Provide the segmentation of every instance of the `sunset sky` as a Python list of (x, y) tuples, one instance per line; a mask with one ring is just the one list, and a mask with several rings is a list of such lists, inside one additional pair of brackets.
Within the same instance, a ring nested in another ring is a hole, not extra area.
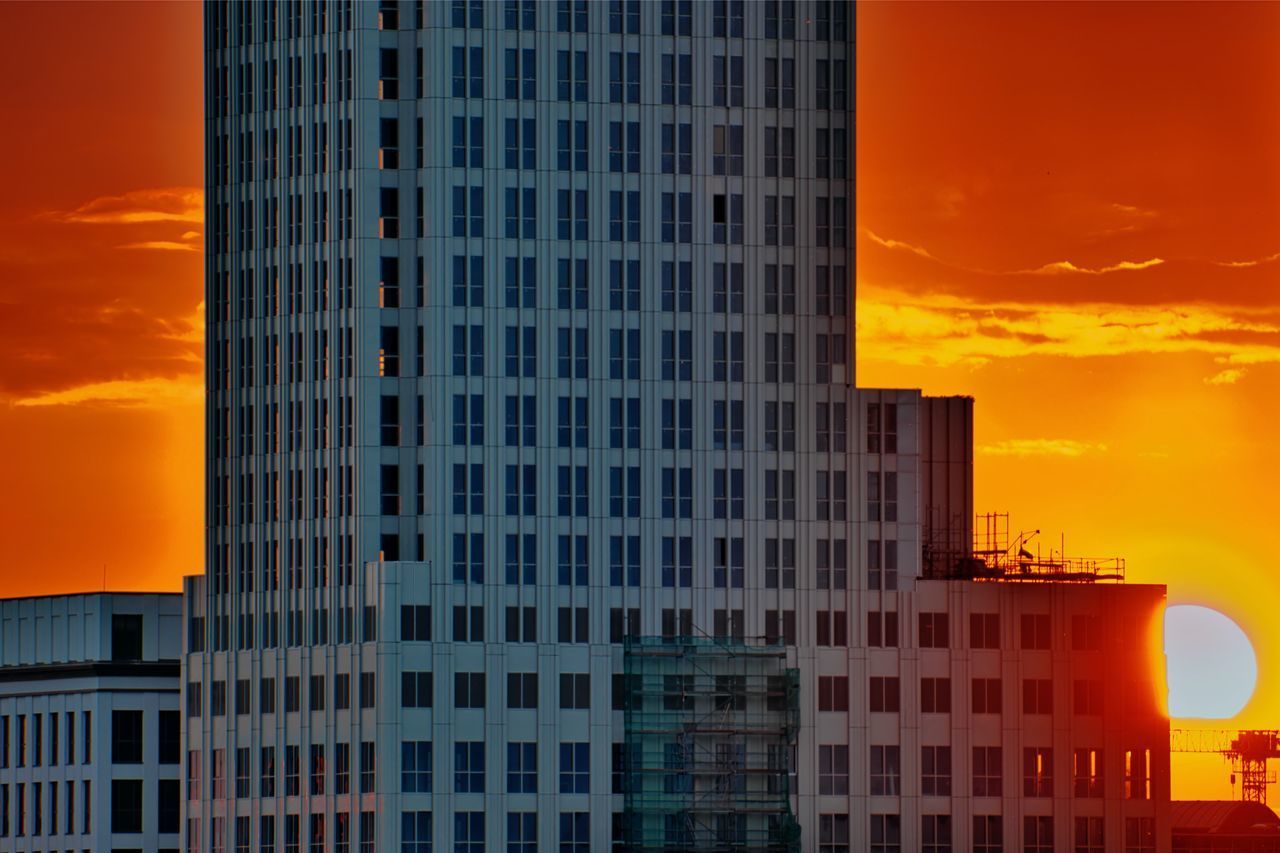
[[(1245, 629), (1259, 655), (1260, 691), (1230, 727), (1280, 727), (1280, 622), (1274, 615), (1280, 596), (1280, 449), (1272, 437), (1280, 420), (1280, 106), (1280, 5), (860, 4), (858, 16), (858, 382), (976, 396), (977, 506), (1012, 513), (1014, 528), (1041, 528), (1047, 546), (1064, 533), (1069, 553), (1127, 557), (1130, 581), (1167, 583), (1170, 603), (1200, 603), (1222, 610)], [(202, 524), (202, 164), (200, 7), (193, 3), (9, 5), (0, 4), (0, 109), (7, 118), (0, 157), (0, 595), (101, 588), (176, 589), (180, 575), (200, 571)], [(1213, 756), (1175, 759), (1174, 796), (1229, 796), (1226, 766)]]

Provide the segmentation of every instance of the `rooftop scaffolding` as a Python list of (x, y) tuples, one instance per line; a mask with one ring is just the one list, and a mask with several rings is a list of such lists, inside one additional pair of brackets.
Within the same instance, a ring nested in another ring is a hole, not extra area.
[(1029, 582), (1076, 582), (1123, 581), (1125, 574), (1124, 558), (1066, 557), (1064, 542), (1044, 556), (1037, 540), (1034, 554), (1030, 549), (1040, 530), (1021, 531), (1011, 542), (1008, 513), (989, 513), (978, 516), (972, 534), (972, 549), (957, 549), (954, 524), (926, 525), (923, 535), (922, 573), (925, 578), (941, 580), (975, 580)]

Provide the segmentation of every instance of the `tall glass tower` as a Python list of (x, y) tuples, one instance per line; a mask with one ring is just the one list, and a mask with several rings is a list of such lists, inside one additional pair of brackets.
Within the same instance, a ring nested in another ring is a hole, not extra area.
[(916, 667), (898, 660), (898, 610), (908, 644), (926, 515), (967, 548), (971, 488), (970, 401), (853, 388), (854, 6), (842, 0), (270, 2), (206, 5), (207, 569), (186, 585), (187, 847), (192, 850), (448, 850), (763, 849), (848, 850), (897, 835), (914, 845), (923, 830), (916, 783), (897, 782), (917, 725), (867, 701), (868, 672)]

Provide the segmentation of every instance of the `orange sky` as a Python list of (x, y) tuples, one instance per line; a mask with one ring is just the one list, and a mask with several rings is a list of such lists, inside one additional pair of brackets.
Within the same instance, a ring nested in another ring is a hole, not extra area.
[[(859, 382), (976, 396), (978, 507), (1012, 512), (1015, 526), (1066, 533), (1069, 552), (1128, 557), (1130, 580), (1168, 583), (1170, 600), (1215, 606), (1239, 622), (1256, 644), (1261, 675), (1258, 696), (1231, 726), (1280, 726), (1280, 640), (1276, 481), (1280, 452), (1272, 438), (1280, 407), (1280, 5), (947, 5), (861, 4), (858, 17)], [(0, 139), (0, 468), (0, 593), (10, 595), (100, 587), (168, 588), (201, 564), (201, 11), (196, 3), (7, 5), (0, 3), (0, 107), (10, 129)], [(1212, 756), (1175, 763), (1176, 796), (1229, 796), (1226, 767)]]

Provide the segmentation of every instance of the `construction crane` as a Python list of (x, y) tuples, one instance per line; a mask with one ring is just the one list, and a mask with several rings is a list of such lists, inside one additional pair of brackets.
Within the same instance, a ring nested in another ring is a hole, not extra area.
[(1266, 804), (1267, 786), (1277, 782), (1276, 772), (1268, 770), (1268, 760), (1280, 758), (1280, 730), (1262, 730), (1170, 729), (1170, 751), (1180, 753), (1218, 753), (1232, 765), (1232, 785), (1238, 775), (1240, 780), (1242, 801)]

